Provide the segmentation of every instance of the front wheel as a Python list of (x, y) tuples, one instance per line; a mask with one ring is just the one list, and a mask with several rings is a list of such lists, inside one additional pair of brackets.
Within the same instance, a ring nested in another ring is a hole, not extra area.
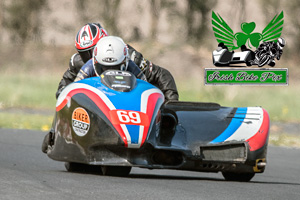
[(271, 59), (271, 56), (268, 54), (262, 54), (260, 58), (259, 57), (258, 67), (262, 67), (268, 63)]
[(222, 172), (222, 174), (226, 181), (233, 181), (244, 182), (248, 182), (254, 177), (255, 173), (240, 173), (226, 172)]
[(93, 173), (102, 174), (101, 167), (96, 165), (90, 165), (79, 163), (70, 162), (66, 162), (65, 165), (66, 170), (69, 172), (78, 172), (89, 173)]
[(128, 166), (103, 166), (101, 167), (103, 175), (110, 176), (117, 176), (124, 177), (128, 176), (130, 172), (132, 167)]

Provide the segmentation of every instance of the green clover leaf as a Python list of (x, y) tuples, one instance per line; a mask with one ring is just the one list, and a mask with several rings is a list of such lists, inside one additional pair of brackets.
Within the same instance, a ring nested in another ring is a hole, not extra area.
[[(260, 42), (262, 39), (262, 35), (259, 33), (252, 33), (256, 26), (255, 22), (253, 22), (247, 23), (245, 22), (241, 24), (241, 28), (244, 33), (240, 32), (236, 33), (234, 36), (237, 42), (237, 46), (240, 47), (243, 45), (245, 45), (249, 38), (251, 45), (257, 48), (258, 47)], [(248, 47), (250, 47), (251, 49), (251, 47), (248, 43)]]
[(241, 24), (241, 27), (242, 31), (248, 35), (249, 34), (255, 29), (256, 25), (254, 22), (247, 23), (245, 22)]
[(262, 34), (258, 33), (252, 33), (251, 35), (250, 33), (249, 40), (250, 38), (250, 43), (255, 47), (257, 48), (258, 47), (260, 42), (262, 39)]
[(234, 36), (237, 42), (237, 46), (240, 47), (246, 43), (249, 37), (249, 36), (244, 33), (239, 32), (234, 35)]

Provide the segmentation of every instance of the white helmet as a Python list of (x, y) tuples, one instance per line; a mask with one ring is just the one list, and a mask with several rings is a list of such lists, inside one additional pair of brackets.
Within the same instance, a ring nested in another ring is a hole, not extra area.
[(122, 70), (126, 71), (128, 66), (129, 56), (128, 52), (128, 48), (127, 46), (121, 38), (114, 36), (107, 36), (102, 38), (101, 38), (94, 48), (93, 57), (93, 63), (96, 74), (98, 77), (104, 71), (109, 69), (118, 70)]
[(286, 43), (285, 39), (280, 37), (279, 39), (278, 37), (277, 44), (279, 47), (280, 48), (282, 49), (286, 44)]

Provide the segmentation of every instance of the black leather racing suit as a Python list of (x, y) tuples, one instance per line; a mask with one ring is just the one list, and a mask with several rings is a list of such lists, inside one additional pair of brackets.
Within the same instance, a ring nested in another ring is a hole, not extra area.
[(75, 53), (71, 58), (69, 62), (69, 67), (65, 73), (64, 73), (62, 78), (59, 84), (58, 89), (56, 93), (56, 97), (57, 99), (59, 95), (66, 86), (73, 82), (74, 82), (75, 79), (82, 66), (85, 64), (82, 60), (79, 54), (80, 53)]
[[(129, 50), (129, 54), (132, 61), (134, 61), (137, 66), (139, 66), (145, 75), (148, 82), (157, 87), (164, 93), (165, 99), (166, 101), (171, 100), (178, 100), (179, 97), (177, 89), (174, 78), (168, 70), (156, 65), (145, 59), (144, 59), (142, 54), (138, 52), (132, 47), (128, 45)], [(59, 84), (57, 93), (56, 94), (56, 99), (61, 92), (66, 86), (74, 81), (77, 75), (84, 63), (78, 53), (75, 53), (71, 58), (69, 63), (69, 67), (64, 74), (62, 79)]]

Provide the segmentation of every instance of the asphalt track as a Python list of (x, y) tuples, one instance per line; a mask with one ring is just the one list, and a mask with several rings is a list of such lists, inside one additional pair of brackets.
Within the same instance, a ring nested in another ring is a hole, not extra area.
[(46, 132), (23, 130), (18, 130), (0, 129), (0, 199), (10, 200), (23, 199), (27, 200), (40, 199), (44, 200), (63, 199), (120, 199), (124, 200), (129, 199), (160, 199), (169, 200), (182, 199), (186, 200), (211, 199), (228, 199), (232, 200), (239, 199), (279, 199), (300, 200), (300, 149), (296, 149), (277, 147), (269, 147), (268, 156), (268, 164), (266, 170), (263, 174), (257, 174), (250, 183), (229, 182), (225, 181), (220, 173), (203, 173), (167, 170), (152, 170), (133, 168), (129, 177), (125, 178), (103, 176), (94, 174), (74, 173), (67, 172), (64, 167), (63, 163), (51, 160), (44, 154), (40, 150), (42, 140)]

